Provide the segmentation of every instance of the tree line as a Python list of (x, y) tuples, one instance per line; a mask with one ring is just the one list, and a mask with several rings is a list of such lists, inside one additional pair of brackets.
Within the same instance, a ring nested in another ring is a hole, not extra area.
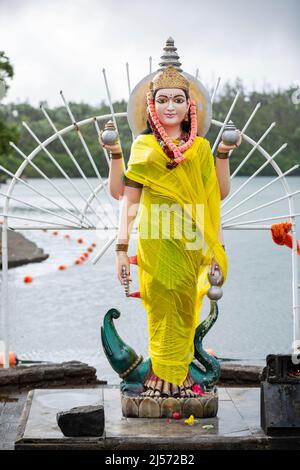
[[(223, 121), (227, 114), (237, 91), (241, 93), (232, 114), (231, 118), (238, 128), (242, 129), (256, 105), (260, 101), (261, 106), (245, 133), (257, 141), (265, 132), (273, 121), (276, 125), (262, 143), (263, 147), (272, 155), (283, 143), (287, 142), (288, 146), (275, 160), (283, 171), (300, 162), (299, 154), (300, 142), (300, 101), (292, 86), (286, 89), (270, 90), (259, 92), (246, 90), (241, 80), (237, 79), (234, 84), (226, 83), (217, 97), (213, 105), (213, 118), (219, 121)], [(39, 107), (33, 106), (27, 102), (19, 103), (0, 104), (0, 164), (12, 172), (16, 171), (24, 159), (8, 144), (12, 140), (27, 156), (38, 144), (22, 125), (22, 121), (26, 122), (42, 142), (52, 134), (53, 130)], [(108, 166), (102, 149), (99, 145), (94, 121), (81, 128), (82, 135), (101, 175), (105, 177), (108, 172)], [(71, 132), (66, 133), (63, 138), (87, 176), (95, 176), (94, 170), (74, 126)], [(110, 113), (110, 107), (103, 101), (96, 106), (81, 102), (70, 102), (70, 107), (77, 121)], [(71, 177), (80, 177), (79, 173), (60, 141), (56, 139), (47, 148), (67, 173)], [(47, 102), (41, 102), (58, 130), (73, 124), (64, 106), (49, 108)], [(40, 151), (33, 161), (48, 177), (58, 177), (63, 176), (44, 151)], [(118, 128), (126, 162), (128, 161), (132, 139), (131, 132), (125, 117), (118, 119)], [(238, 175), (251, 175), (265, 160), (256, 150), (240, 171)], [(240, 148), (235, 150), (231, 155), (230, 166), (232, 172), (252, 147), (245, 140)], [(12, 78), (13, 70), (4, 54), (0, 52), (0, 78)], [(113, 103), (115, 113), (126, 111), (127, 103), (124, 99)], [(212, 145), (219, 131), (217, 127), (212, 125), (206, 136)], [(29, 164), (22, 175), (29, 177), (40, 177), (39, 173)], [(268, 164), (260, 174), (264, 176), (269, 175), (274, 175), (274, 169)], [(299, 167), (292, 175), (300, 175)], [(104, 122), (99, 122), (100, 128), (104, 127)], [(1, 178), (5, 177), (2, 172)]]

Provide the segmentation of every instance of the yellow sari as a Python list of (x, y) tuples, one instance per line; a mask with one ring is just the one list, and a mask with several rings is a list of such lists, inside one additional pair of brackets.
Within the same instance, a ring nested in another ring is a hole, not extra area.
[(194, 143), (184, 154), (186, 159), (172, 170), (166, 168), (166, 163), (170, 161), (152, 134), (138, 135), (132, 145), (130, 157), (125, 175), (129, 178), (143, 185), (139, 210), (137, 256), (140, 292), (142, 301), (148, 316), (149, 344), (149, 352), (154, 373), (162, 379), (174, 384), (182, 385), (194, 356), (194, 338), (195, 330), (199, 323), (199, 317), (202, 301), (210, 286), (207, 276), (213, 257), (221, 268), (225, 282), (227, 275), (227, 256), (218, 238), (220, 222), (220, 189), (215, 169), (214, 160), (208, 140), (197, 136)]

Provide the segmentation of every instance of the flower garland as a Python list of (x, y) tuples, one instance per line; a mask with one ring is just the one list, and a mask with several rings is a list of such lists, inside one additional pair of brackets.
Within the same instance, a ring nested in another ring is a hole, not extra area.
[(153, 96), (151, 92), (147, 92), (147, 102), (149, 115), (149, 119), (151, 127), (153, 126), (153, 130), (157, 137), (156, 129), (160, 137), (173, 154), (174, 161), (167, 165), (168, 168), (174, 168), (178, 163), (182, 162), (185, 158), (183, 153), (192, 146), (197, 135), (197, 111), (196, 104), (194, 100), (190, 100), (190, 106), (189, 110), (191, 119), (191, 128), (188, 140), (181, 145), (178, 146), (172, 142), (171, 138), (169, 137), (160, 121), (159, 120), (155, 108)]
[[(173, 151), (169, 148), (163, 140), (159, 132), (153, 122), (151, 117), (149, 113), (147, 113), (147, 118), (149, 122), (151, 129), (156, 140), (162, 148), (162, 149), (166, 154), (172, 161), (168, 162), (165, 166), (169, 169), (173, 169), (179, 164), (175, 162), (174, 161), (174, 155)], [(181, 136), (180, 137), (180, 143), (182, 143), (187, 142), (190, 136), (190, 130), (189, 133), (182, 132)]]

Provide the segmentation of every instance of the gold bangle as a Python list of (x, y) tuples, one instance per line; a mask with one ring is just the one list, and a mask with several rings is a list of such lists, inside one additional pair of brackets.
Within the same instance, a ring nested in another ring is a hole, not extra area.
[(122, 251), (127, 252), (128, 250), (128, 243), (117, 243), (115, 247), (115, 251)]

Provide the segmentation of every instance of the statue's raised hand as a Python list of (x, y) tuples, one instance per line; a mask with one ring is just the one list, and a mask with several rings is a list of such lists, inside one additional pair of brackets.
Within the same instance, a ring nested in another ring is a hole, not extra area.
[(101, 131), (99, 137), (99, 144), (109, 152), (110, 152), (113, 154), (117, 154), (122, 153), (122, 150), (120, 140), (113, 144), (104, 144), (102, 140), (102, 132), (104, 131)]
[(240, 130), (237, 129), (237, 131), (239, 134), (239, 138), (236, 144), (230, 145), (225, 144), (223, 141), (220, 142), (218, 146), (218, 152), (223, 153), (227, 153), (232, 150), (236, 148), (241, 144), (242, 140), (242, 136)]

